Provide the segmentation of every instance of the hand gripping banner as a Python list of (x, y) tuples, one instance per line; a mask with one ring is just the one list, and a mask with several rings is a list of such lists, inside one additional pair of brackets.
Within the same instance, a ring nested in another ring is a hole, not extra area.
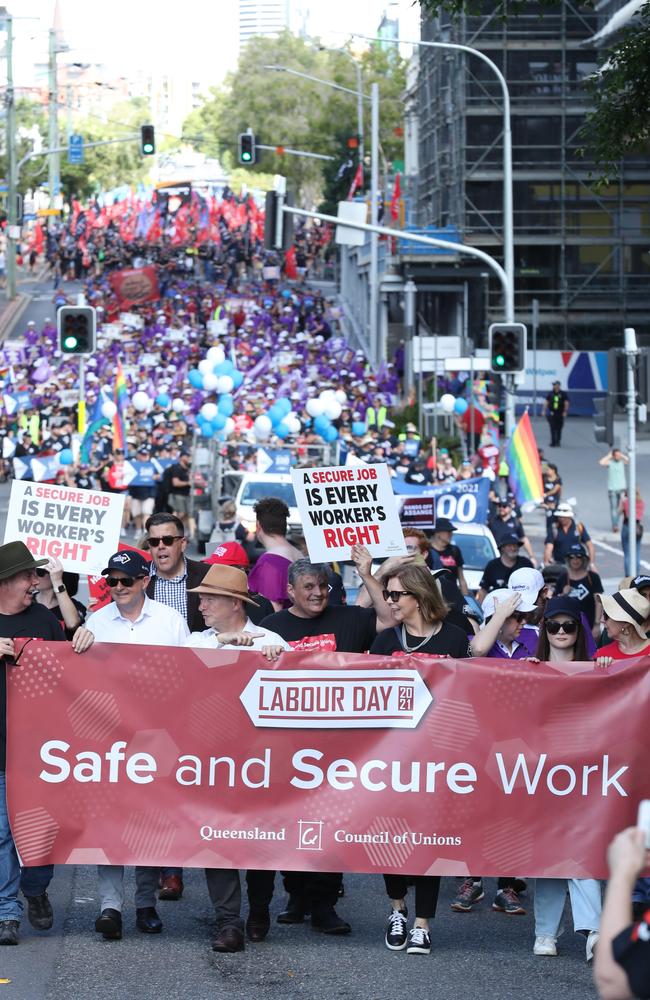
[(591, 663), (537, 664), (518, 661), (436, 659), (423, 655), (386, 657), (332, 653), (286, 653), (271, 667), (260, 653), (99, 644), (80, 656), (63, 643), (32, 642), (16, 667), (7, 667), (8, 709), (7, 786), (12, 829), (23, 864), (79, 863), (406, 873), (605, 877), (605, 847), (615, 832), (634, 822), (639, 798), (648, 797), (650, 660), (627, 661), (599, 671)]

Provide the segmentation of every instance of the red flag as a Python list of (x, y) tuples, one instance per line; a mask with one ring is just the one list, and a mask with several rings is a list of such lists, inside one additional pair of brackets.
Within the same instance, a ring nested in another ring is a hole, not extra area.
[(286, 278), (294, 281), (298, 276), (296, 261), (295, 247), (291, 246), (286, 252), (285, 257), (284, 273)]
[(394, 188), (390, 206), (390, 214), (391, 218), (395, 223), (398, 219), (399, 215), (399, 205), (401, 194), (400, 172), (397, 172), (395, 176)]
[(357, 188), (362, 188), (364, 183), (363, 170), (362, 164), (360, 162), (353, 178), (347, 198), (347, 200), (352, 200)]

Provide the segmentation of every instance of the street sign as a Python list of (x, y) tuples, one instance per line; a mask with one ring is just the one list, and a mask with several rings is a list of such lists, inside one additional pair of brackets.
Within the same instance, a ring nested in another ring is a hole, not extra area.
[(45, 209), (37, 209), (37, 216), (42, 217), (53, 216), (57, 216), (61, 214), (61, 209), (51, 208)]
[(68, 164), (81, 164), (84, 160), (84, 140), (82, 135), (78, 134), (70, 134), (68, 141)]

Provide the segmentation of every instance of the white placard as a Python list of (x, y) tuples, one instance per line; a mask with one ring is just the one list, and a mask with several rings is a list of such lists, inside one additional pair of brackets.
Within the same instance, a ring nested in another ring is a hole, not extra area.
[(57, 557), (66, 571), (88, 574), (100, 573), (111, 555), (118, 551), (124, 503), (123, 495), (48, 484), (13, 480), (5, 529), (4, 542), (20, 540), (25, 543), (35, 559)]
[(387, 465), (383, 463), (350, 467), (343, 466), (308, 469), (292, 469), (292, 479), (309, 555), (312, 562), (327, 562), (350, 559), (351, 545), (365, 544), (373, 558), (407, 554)]
[(220, 336), (228, 334), (229, 320), (227, 319), (212, 319), (207, 322), (207, 332), (215, 336)]
[[(342, 221), (346, 221), (366, 224), (368, 209), (365, 202), (340, 201), (338, 205), (337, 217)], [(355, 246), (363, 246), (369, 237), (363, 230), (337, 225), (335, 233), (335, 242), (340, 245)]]

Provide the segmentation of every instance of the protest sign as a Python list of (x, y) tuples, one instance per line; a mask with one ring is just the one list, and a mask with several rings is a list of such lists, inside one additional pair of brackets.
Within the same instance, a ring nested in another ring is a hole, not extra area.
[(13, 458), (14, 475), (16, 480), (29, 479), (35, 482), (39, 482), (56, 479), (57, 474), (60, 467), (60, 463), (59, 454), (54, 455), (42, 456), (30, 456), (26, 455), (19, 458)]
[(386, 463), (351, 467), (335, 467), (311, 469), (292, 469), (292, 480), (311, 562), (330, 562), (336, 560), (350, 560), (350, 547), (359, 544), (366, 546), (373, 557), (396, 555), (406, 555), (402, 530)]
[(24, 542), (35, 558), (59, 558), (65, 571), (84, 573), (101, 571), (111, 554), (117, 551), (120, 534), (124, 502), (123, 495), (63, 486), (47, 485), (13, 480), (5, 529), (4, 542), (18, 539)]
[(638, 801), (647, 794), (649, 658), (621, 661), (604, 672), (590, 663), (536, 663), (502, 660), (439, 660), (431, 656), (288, 652), (273, 667), (257, 652), (99, 644), (80, 656), (63, 643), (28, 644), (16, 666), (7, 671), (7, 788), (11, 827), (23, 864), (69, 863), (437, 874), (605, 878), (606, 847), (615, 832), (634, 823)]
[(126, 269), (110, 272), (109, 281), (121, 307), (127, 307), (149, 301), (155, 301), (160, 297), (155, 266), (149, 266), (139, 269)]
[(290, 472), (292, 464), (292, 453), (290, 449), (265, 449), (261, 447), (257, 449), (256, 459), (257, 469), (257, 473), (274, 473), (287, 474)]
[[(89, 596), (91, 600), (91, 610), (96, 611), (108, 604), (112, 599), (111, 592), (106, 581), (106, 577), (98, 573), (88, 576), (88, 584)], [(149, 563), (151, 560), (151, 554), (128, 544), (120, 542), (117, 547), (119, 551), (138, 551)]]
[[(487, 523), (490, 484), (487, 478), (481, 477), (434, 487), (413, 487), (418, 495), (411, 495), (411, 488), (406, 495), (400, 495), (397, 501), (402, 524), (423, 530), (431, 530), (437, 518), (443, 517), (458, 523)], [(401, 494), (400, 484), (394, 481), (393, 486), (395, 492)]]

